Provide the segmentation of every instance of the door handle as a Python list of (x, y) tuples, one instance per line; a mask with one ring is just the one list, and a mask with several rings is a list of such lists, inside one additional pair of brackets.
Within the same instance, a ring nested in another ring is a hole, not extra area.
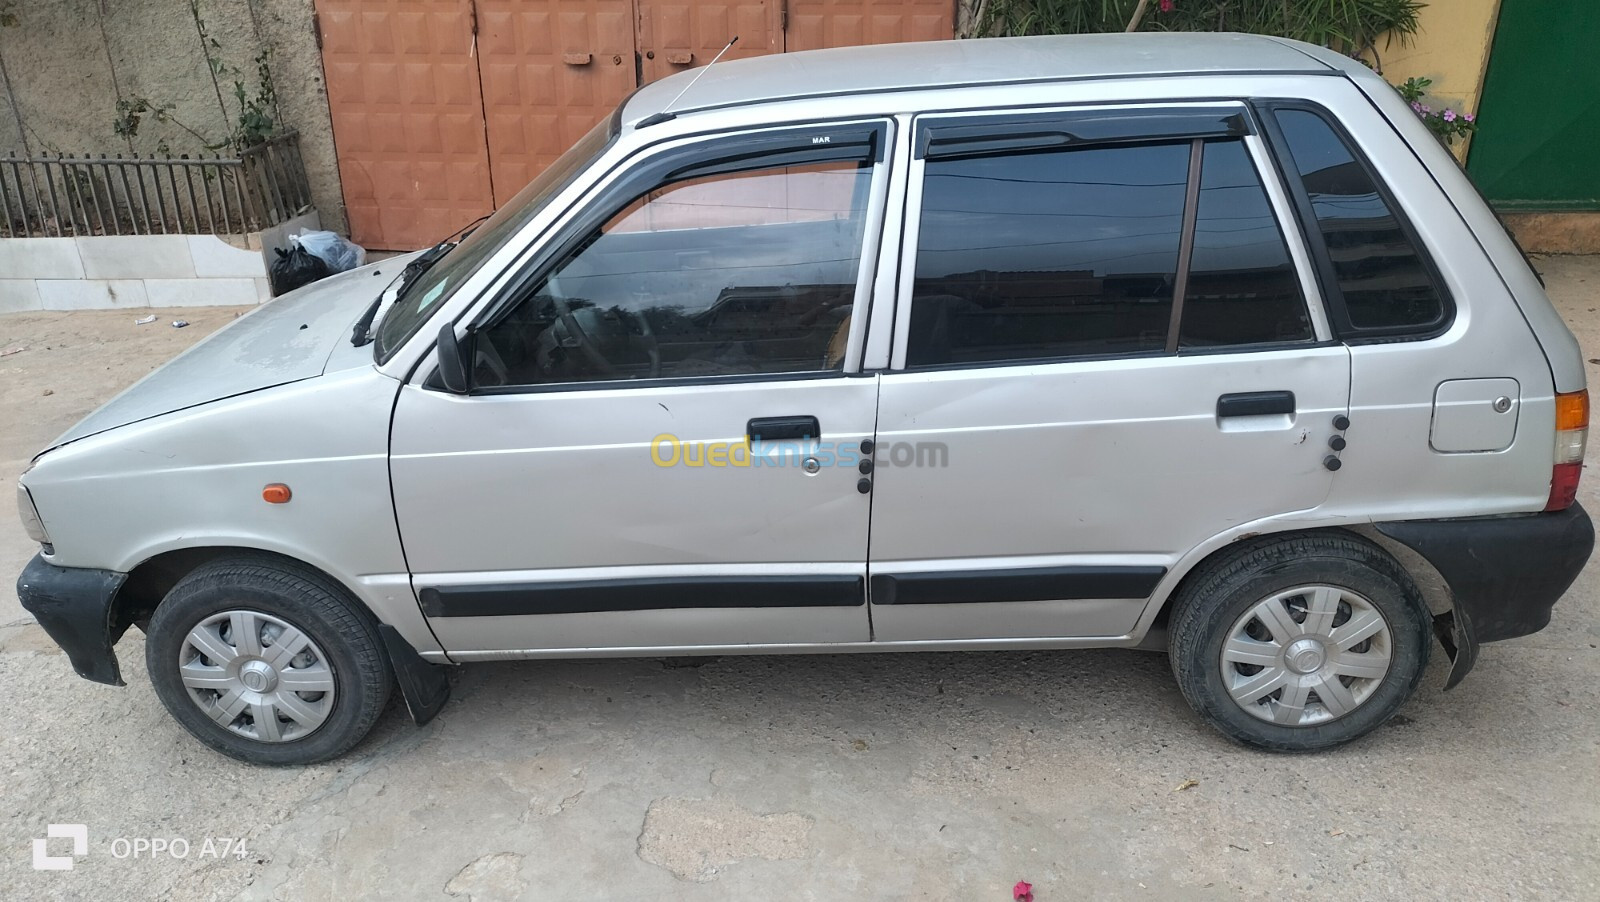
[(578, 66), (585, 66), (590, 64), (593, 59), (592, 53), (587, 53), (575, 52), (573, 53), (564, 53), (562, 59), (563, 63), (567, 65)]
[(819, 420), (814, 416), (782, 416), (750, 419), (747, 423), (746, 436), (749, 441), (769, 441), (787, 439), (804, 439), (820, 437)]
[(1292, 391), (1267, 391), (1261, 392), (1229, 393), (1220, 396), (1217, 401), (1216, 414), (1218, 418), (1272, 415), (1293, 415), (1295, 411), (1295, 397)]

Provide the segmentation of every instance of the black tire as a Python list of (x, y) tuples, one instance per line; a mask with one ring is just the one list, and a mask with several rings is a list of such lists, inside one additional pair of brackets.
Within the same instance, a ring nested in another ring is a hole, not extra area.
[[(312, 764), (340, 756), (356, 745), (370, 730), (387, 703), (393, 680), (374, 618), (341, 588), (315, 570), (278, 557), (260, 556), (215, 561), (199, 567), (182, 579), (157, 607), (149, 625), (146, 653), (147, 669), (156, 692), (173, 717), (197, 739), (219, 752), (249, 763), (275, 766)], [(320, 650), (333, 678), (333, 698), (324, 722), (301, 738), (278, 742), (260, 741), (229, 729), (206, 714), (189, 694), (179, 671), (179, 655), (192, 628), (218, 613), (237, 610), (252, 611), (282, 620), (303, 632)]]
[[(1328, 748), (1356, 739), (1388, 720), (1412, 694), (1426, 669), (1431, 648), (1430, 616), (1424, 600), (1407, 573), (1382, 549), (1357, 535), (1340, 532), (1269, 537), (1240, 544), (1209, 561), (1186, 581), (1175, 600), (1169, 628), (1169, 658), (1181, 692), (1197, 713), (1220, 732), (1240, 743), (1275, 752), (1303, 752)], [(1250, 713), (1230, 695), (1225, 683), (1223, 647), (1236, 623), (1259, 602), (1280, 592), (1315, 583), (1355, 592), (1379, 611), (1389, 629), (1389, 671), (1365, 690), (1371, 693), (1350, 712), (1319, 724), (1291, 725), (1269, 722)]]

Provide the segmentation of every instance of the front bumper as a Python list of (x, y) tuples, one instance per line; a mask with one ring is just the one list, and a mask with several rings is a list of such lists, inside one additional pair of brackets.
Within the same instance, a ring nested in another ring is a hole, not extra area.
[(1528, 515), (1375, 523), (1379, 532), (1415, 550), (1436, 569), (1447, 584), (1455, 601), (1452, 611), (1437, 620), (1439, 635), (1455, 662), (1445, 688), (1456, 686), (1476, 662), (1479, 644), (1533, 634), (1549, 624), (1553, 605), (1569, 588), (1589, 558), (1596, 540), (1590, 516), (1576, 503), (1566, 510)]
[(22, 606), (34, 616), (47, 633), (67, 654), (76, 672), (88, 680), (114, 685), (124, 685), (112, 646), (127, 626), (115, 623), (112, 616), (114, 601), (128, 574), (113, 571), (59, 567), (44, 560), (43, 555), (35, 555), (18, 578), (17, 593)]

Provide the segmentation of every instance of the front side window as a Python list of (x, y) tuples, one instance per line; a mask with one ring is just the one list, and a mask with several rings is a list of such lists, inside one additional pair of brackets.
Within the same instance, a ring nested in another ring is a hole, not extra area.
[(477, 337), (475, 381), (480, 385), (526, 386), (639, 379), (827, 372), (841, 369), (855, 299), (872, 165), (851, 161), (778, 166), (667, 181), (627, 203), (552, 264), (497, 322)]
[(376, 331), (375, 353), (379, 362), (385, 362), (429, 320), (435, 310), (492, 255), (502, 248), (544, 208), (550, 200), (593, 163), (610, 145), (616, 136), (615, 120), (609, 117), (599, 123), (556, 161), (537, 176), (505, 205), (465, 237), (441, 259), (416, 278), (385, 314)]
[(1344, 141), (1321, 115), (1305, 110), (1281, 109), (1275, 114), (1328, 256), (1350, 327), (1356, 330), (1381, 330), (1386, 334), (1427, 331), (1444, 323), (1446, 306), (1418, 249), (1378, 189), (1372, 177)]
[[(1312, 334), (1301, 287), (1276, 218), (1242, 141), (1234, 139), (1115, 145), (927, 161), (906, 359), (909, 367), (1157, 352), (1309, 340)], [(1185, 226), (1191, 171), (1199, 172), (1193, 227)], [(1178, 342), (1169, 337), (1176, 295), (1182, 291)], [(1179, 276), (1186, 236), (1192, 243), (1186, 281)]]

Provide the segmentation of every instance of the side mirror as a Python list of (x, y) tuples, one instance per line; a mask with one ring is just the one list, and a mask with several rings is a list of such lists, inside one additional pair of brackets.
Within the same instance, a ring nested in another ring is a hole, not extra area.
[(471, 366), (468, 361), (469, 350), (463, 347), (464, 343), (470, 347), (470, 335), (465, 343), (457, 338), (454, 324), (447, 322), (441, 327), (437, 342), (438, 374), (440, 380), (447, 391), (457, 394), (469, 393), (471, 380)]

